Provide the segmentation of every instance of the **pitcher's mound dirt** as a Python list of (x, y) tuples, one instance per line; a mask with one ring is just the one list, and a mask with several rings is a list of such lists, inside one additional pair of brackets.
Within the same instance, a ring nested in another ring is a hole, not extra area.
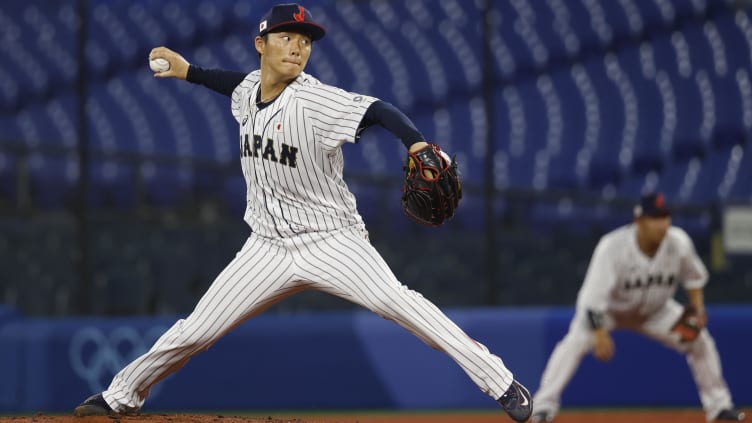
[[(32, 416), (14, 417), (0, 417), (0, 423), (498, 423), (513, 422), (502, 412), (471, 412), (465, 413), (454, 411), (452, 412), (412, 413), (385, 413), (372, 412), (306, 416), (304, 411), (298, 416), (292, 417), (288, 415), (246, 417), (216, 414), (145, 414), (138, 416), (100, 417), (77, 417), (66, 415), (48, 415), (40, 414)], [(564, 411), (556, 418), (555, 423), (667, 423), (704, 423), (705, 419), (702, 410), (587, 410), (583, 411)]]

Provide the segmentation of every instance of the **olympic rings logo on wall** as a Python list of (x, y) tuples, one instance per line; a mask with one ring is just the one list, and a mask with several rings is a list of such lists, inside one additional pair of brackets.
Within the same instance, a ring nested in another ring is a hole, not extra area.
[[(71, 367), (76, 375), (86, 381), (91, 392), (101, 392), (107, 388), (114, 375), (132, 361), (147, 351), (167, 328), (160, 326), (151, 327), (142, 334), (132, 326), (121, 326), (111, 330), (105, 330), (92, 326), (87, 326), (79, 329), (73, 334), (69, 345), (69, 359)], [(151, 393), (153, 397), (159, 390), (154, 387)]]

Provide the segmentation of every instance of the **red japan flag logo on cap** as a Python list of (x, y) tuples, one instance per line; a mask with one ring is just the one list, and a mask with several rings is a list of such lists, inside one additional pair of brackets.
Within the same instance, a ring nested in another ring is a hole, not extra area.
[(263, 20), (259, 25), (259, 32), (260, 32), (264, 31), (267, 27), (267, 20)]
[(302, 6), (298, 6), (298, 13), (294, 13), (293, 16), (296, 22), (301, 22), (305, 21), (305, 10)]
[(658, 194), (655, 199), (655, 206), (658, 208), (663, 208), (665, 204), (665, 200), (662, 194)]

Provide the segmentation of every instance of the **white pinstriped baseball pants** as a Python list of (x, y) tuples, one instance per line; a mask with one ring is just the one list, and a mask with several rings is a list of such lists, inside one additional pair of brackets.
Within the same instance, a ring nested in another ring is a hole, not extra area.
[(286, 297), (306, 289), (315, 289), (347, 299), (399, 324), (432, 347), (449, 355), (463, 369), (482, 391), (497, 400), (512, 383), (513, 376), (498, 356), (491, 354), (485, 346), (473, 340), (434, 305), (420, 294), (401, 284), (369, 241), (365, 230), (361, 225), (326, 233), (311, 233), (290, 238), (270, 239), (252, 234), (237, 255), (217, 277), (189, 316), (178, 321), (156, 341), (150, 350), (129, 364), (116, 375), (103, 395), (108, 404), (117, 412), (127, 412), (140, 409), (153, 385), (182, 367), (192, 356), (204, 351), (229, 331)]
[[(707, 421), (711, 421), (718, 413), (724, 409), (733, 407), (731, 395), (722, 375), (720, 359), (714, 340), (707, 330), (703, 330), (697, 340), (690, 344), (681, 343), (675, 335), (670, 333), (670, 328), (683, 312), (683, 306), (671, 298), (665, 305), (634, 330), (679, 352), (684, 353), (697, 386)], [(571, 322), (569, 331), (553, 350), (542, 376), (539, 389), (534, 396), (534, 403), (537, 410), (557, 413), (560, 407), (560, 398), (564, 389), (573, 376), (583, 358), (593, 347), (592, 333), (588, 326), (584, 313), (578, 312)], [(618, 326), (612, 316), (607, 314), (604, 320), (604, 328), (611, 330)]]

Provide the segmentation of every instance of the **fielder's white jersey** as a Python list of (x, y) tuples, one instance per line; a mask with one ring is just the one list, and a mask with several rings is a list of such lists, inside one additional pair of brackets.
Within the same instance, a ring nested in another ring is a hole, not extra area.
[(578, 295), (577, 304), (578, 310), (591, 310), (599, 312), (632, 312), (646, 316), (660, 309), (675, 293), (680, 282), (686, 289), (703, 287), (707, 283), (708, 277), (707, 269), (697, 254), (690, 238), (682, 228), (670, 227), (655, 256), (651, 258), (642, 253), (637, 243), (636, 226), (629, 224), (610, 232), (602, 237), (594, 252), (583, 284)]
[(343, 180), (343, 158), (341, 147), (344, 143), (357, 141), (359, 125), (368, 108), (377, 98), (348, 92), (325, 84), (303, 72), (267, 107), (259, 109), (257, 105), (259, 88), (260, 70), (250, 72), (232, 94), (232, 113), (240, 125), (240, 142), (241, 164), (247, 186), (247, 205), (244, 218), (256, 234), (269, 237), (289, 237), (296, 234), (331, 230), (364, 223), (356, 208), (356, 201)]

